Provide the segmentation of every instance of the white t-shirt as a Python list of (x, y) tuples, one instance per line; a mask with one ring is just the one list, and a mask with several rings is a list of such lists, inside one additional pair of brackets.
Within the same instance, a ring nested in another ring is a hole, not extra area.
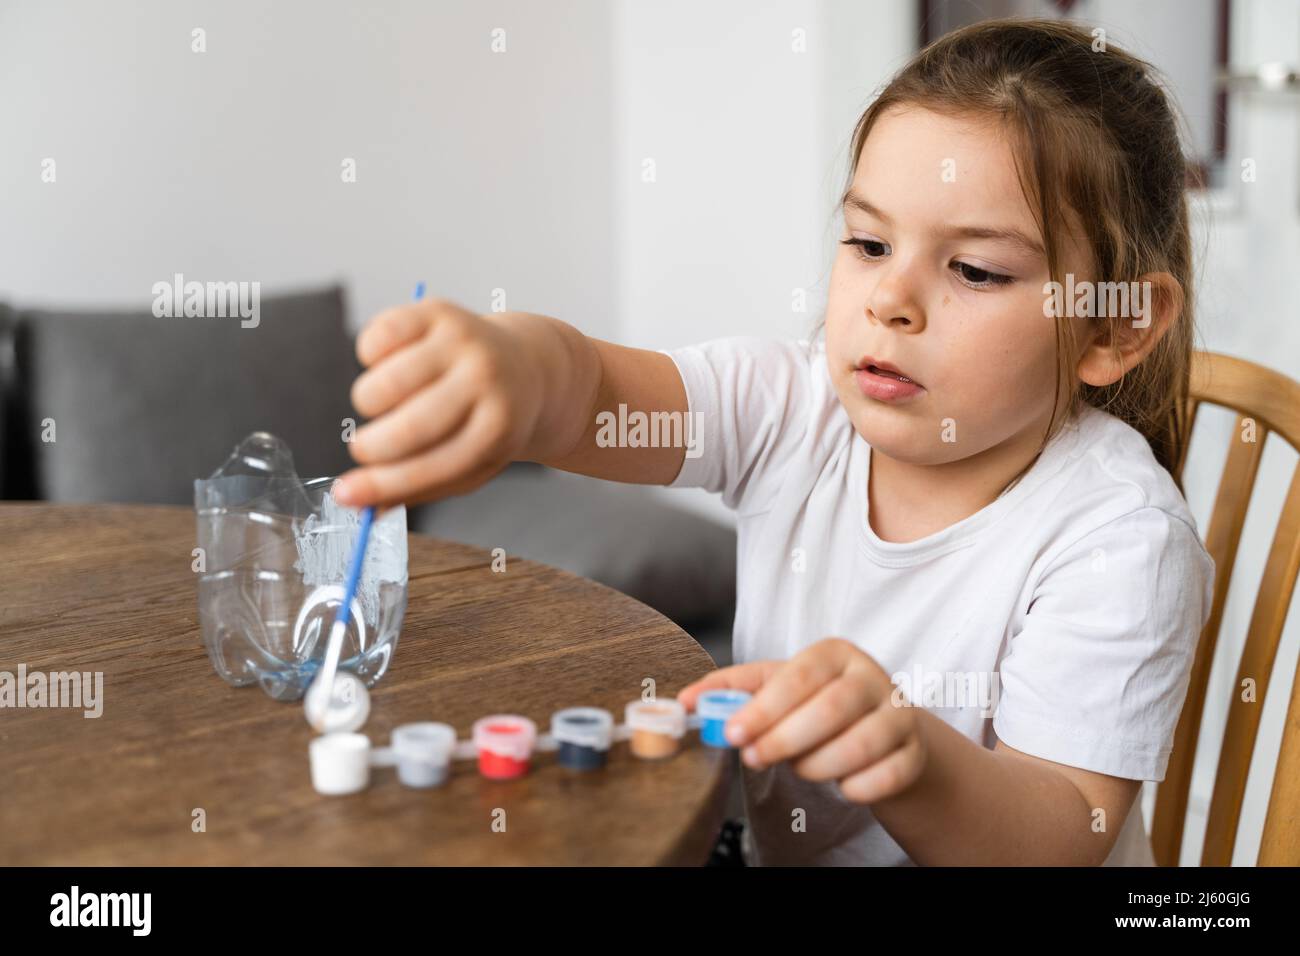
[[(867, 497), (870, 448), (854, 429), (830, 382), (823, 345), (736, 337), (668, 351), (682, 375), (702, 454), (686, 459), (672, 487), (701, 487), (717, 493), (738, 515), (738, 600), (733, 636), (735, 662), (788, 658), (828, 635), (847, 638), (873, 657), (907, 695), (971, 739), (991, 749), (998, 738), (1019, 751), (1086, 770), (1137, 780), (1163, 780), (1198, 638), (1210, 611), (1214, 563), (1202, 545), (1184, 499), (1139, 432), (1113, 416), (1088, 406), (1054, 437), (1032, 468), (999, 499), (938, 533), (908, 543), (884, 542), (869, 526)], [(808, 783), (783, 763), (758, 773), (742, 768), (754, 864), (904, 865), (913, 862), (865, 807), (846, 801), (835, 784)], [(1107, 863), (1150, 866), (1153, 857), (1136, 800)]]

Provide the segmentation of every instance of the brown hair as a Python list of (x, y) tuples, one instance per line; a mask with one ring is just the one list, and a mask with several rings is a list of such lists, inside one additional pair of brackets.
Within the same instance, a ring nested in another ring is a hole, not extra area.
[[(859, 120), (852, 139), (850, 182), (868, 134), (879, 117), (892, 107), (917, 106), (948, 115), (985, 114), (1004, 123), (1015, 145), (1021, 188), (1041, 230), (1051, 279), (1064, 284), (1060, 271), (1061, 235), (1070, 212), (1079, 220), (1099, 278), (1113, 282), (1133, 282), (1146, 272), (1168, 272), (1182, 285), (1183, 310), (1148, 356), (1111, 386), (1098, 387), (1077, 381), (1069, 361), (1070, 323), (1057, 321), (1057, 396), (1043, 446), (1081, 401), (1116, 415), (1145, 436), (1157, 461), (1175, 476), (1189, 436), (1187, 397), (1193, 345), (1192, 253), (1185, 188), (1186, 168), (1174, 107), (1153, 78), (1154, 67), (1069, 22), (1043, 19), (1004, 19), (978, 23), (943, 36), (921, 51), (893, 77)], [(1115, 342), (1123, 335), (1121, 316), (1095, 318), (1106, 325), (1101, 341)], [(1057, 422), (1063, 398), (1066, 414)]]

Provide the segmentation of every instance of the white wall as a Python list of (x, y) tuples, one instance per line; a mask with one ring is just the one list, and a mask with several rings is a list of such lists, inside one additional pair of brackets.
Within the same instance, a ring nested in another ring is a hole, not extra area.
[[(611, 12), (602, 0), (479, 3), (203, 2), (176, 0), (125, 3), (10, 0), (0, 6), (0, 272), (0, 297), (25, 304), (148, 305), (152, 283), (180, 271), (188, 278), (261, 281), (263, 292), (339, 279), (350, 289), (353, 322), (409, 295), (414, 280), (425, 277), (431, 290), (486, 312), (494, 288), (506, 289), (508, 307), (560, 314), (594, 334), (616, 335), (612, 194)], [(491, 53), (491, 29), (506, 28), (506, 53)], [(191, 52), (191, 29), (206, 29), (207, 53)], [(41, 161), (56, 159), (57, 183), (41, 183)], [(358, 162), (357, 183), (340, 181), (345, 156)]]
[[(843, 186), (849, 135), (873, 88), (911, 53), (915, 5), (907, 0), (876, 4), (728, 0), (708, 4), (679, 0), (648, 4), (619, 0), (615, 37), (619, 112), (617, 197), (622, 330), (626, 340), (648, 347), (668, 348), (715, 335), (746, 334), (799, 337), (813, 327), (824, 299), (834, 207)], [(793, 311), (795, 289), (808, 290), (807, 312)], [(654, 163), (654, 181), (642, 176), (646, 161)]]

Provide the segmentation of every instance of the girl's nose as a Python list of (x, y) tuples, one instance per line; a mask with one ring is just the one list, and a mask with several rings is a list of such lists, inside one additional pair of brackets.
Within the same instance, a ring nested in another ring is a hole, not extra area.
[(916, 285), (915, 276), (896, 261), (879, 270), (876, 285), (868, 293), (863, 304), (864, 316), (870, 321), (913, 333), (921, 331), (925, 326), (924, 312), (914, 292)]
[(868, 320), (895, 327), (912, 332), (919, 331), (919, 321), (910, 314), (900, 313), (883, 319), (873, 311), (869, 305), (864, 311)]

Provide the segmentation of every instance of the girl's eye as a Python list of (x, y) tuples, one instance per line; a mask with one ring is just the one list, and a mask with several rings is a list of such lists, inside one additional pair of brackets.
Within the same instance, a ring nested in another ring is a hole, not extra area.
[(841, 244), (856, 247), (855, 254), (861, 259), (868, 261), (874, 261), (887, 255), (888, 245), (878, 240), (858, 238), (841, 239)]
[(964, 284), (979, 289), (985, 289), (1008, 284), (1014, 281), (1013, 277), (997, 273), (955, 260), (951, 266)]
[[(963, 283), (975, 289), (989, 289), (1014, 282), (1014, 277), (998, 273), (959, 261), (954, 261), (951, 266)], [(855, 247), (855, 253), (860, 260), (874, 262), (889, 255), (889, 245), (881, 241), (864, 238), (851, 237), (840, 240), (841, 244)]]

